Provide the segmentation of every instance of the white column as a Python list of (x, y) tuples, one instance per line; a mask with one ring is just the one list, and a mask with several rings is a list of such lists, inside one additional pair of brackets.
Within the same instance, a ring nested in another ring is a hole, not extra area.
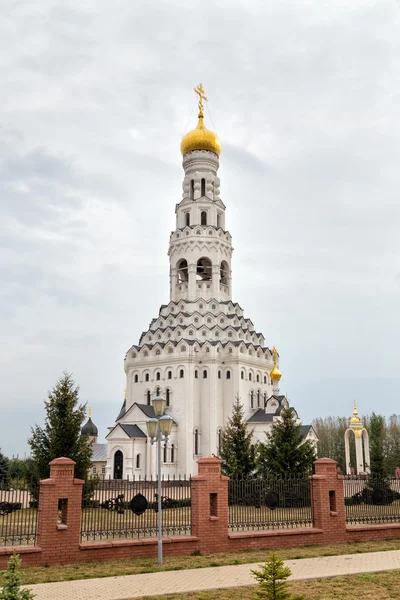
[(220, 266), (218, 263), (217, 265), (213, 264), (212, 267), (212, 297), (216, 299), (217, 300), (219, 300), (220, 296), (219, 290), (220, 280)]
[(362, 432), (364, 449), (365, 465), (365, 471), (368, 473), (372, 472), (371, 471), (370, 466), (371, 468), (370, 461), (369, 436), (368, 433), (366, 429), (363, 429)]
[(196, 297), (196, 264), (189, 264), (188, 267), (188, 299), (193, 301)]
[(170, 281), (170, 297), (171, 301), (176, 301), (176, 292), (177, 276), (177, 272), (176, 268), (171, 268)]
[(355, 432), (355, 442), (356, 454), (357, 472), (356, 470), (357, 475), (363, 472), (364, 472), (364, 465), (363, 454), (362, 441), (361, 432), (356, 431), (358, 432)]

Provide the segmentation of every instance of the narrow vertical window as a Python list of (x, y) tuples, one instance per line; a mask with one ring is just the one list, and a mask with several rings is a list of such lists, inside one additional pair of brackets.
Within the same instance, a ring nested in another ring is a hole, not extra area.
[(198, 378), (198, 372), (199, 371), (195, 370), (194, 375), (195, 378)]
[(252, 390), (250, 393), (250, 402), (251, 408), (254, 408), (254, 394)]
[(174, 463), (175, 461), (175, 447), (173, 443), (171, 446), (171, 463)]
[(226, 373), (226, 379), (230, 379), (231, 377), (231, 373), (232, 372), (228, 371)]
[(147, 405), (151, 405), (151, 396), (150, 391), (147, 391)]
[(172, 379), (172, 371), (168, 371), (168, 376), (167, 377), (168, 379)]
[(185, 214), (185, 224), (186, 226), (190, 226), (190, 213), (188, 212), (186, 213)]
[(202, 178), (201, 181), (201, 195), (202, 197), (206, 195), (206, 183), (204, 178)]
[(145, 377), (145, 381), (148, 382), (149, 380), (149, 373), (146, 373)]
[(257, 395), (257, 407), (260, 407), (261, 402), (260, 399), (260, 390), (258, 390)]
[(179, 376), (180, 378), (184, 378), (184, 370), (182, 369), (180, 370), (180, 374)]
[(190, 182), (190, 199), (193, 200), (194, 198), (194, 182), (193, 178)]
[(244, 380), (244, 371), (241, 371), (241, 379)]
[(199, 454), (199, 436), (198, 429), (195, 429), (194, 434), (194, 453), (197, 457)]
[(220, 228), (221, 226), (221, 216), (218, 212), (217, 217), (217, 228)]
[(221, 379), (221, 372), (219, 369), (218, 374), (218, 378)]
[(160, 372), (157, 372), (156, 376), (156, 380), (159, 381), (161, 378)]
[(206, 211), (202, 211), (201, 214), (201, 225), (207, 225), (207, 213)]
[(167, 444), (165, 441), (163, 451), (163, 462), (166, 463), (167, 463)]
[(136, 459), (136, 468), (139, 469), (140, 467), (140, 463), (141, 455), (139, 454), (137, 454)]
[(207, 370), (204, 370), (203, 373), (203, 377), (204, 379), (207, 378), (208, 374), (207, 375)]
[(167, 388), (166, 393), (166, 406), (169, 407), (170, 405), (170, 399), (171, 393), (169, 388)]
[(138, 383), (138, 374), (135, 374), (134, 382), (137, 383)]

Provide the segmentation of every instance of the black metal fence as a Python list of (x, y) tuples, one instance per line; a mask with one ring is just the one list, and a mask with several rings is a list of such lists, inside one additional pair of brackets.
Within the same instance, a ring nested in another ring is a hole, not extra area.
[(36, 543), (37, 529), (37, 502), (38, 492), (37, 487), (30, 485), (30, 489), (24, 480), (10, 479), (0, 480), (0, 547), (8, 546), (29, 545), (33, 545)]
[(400, 480), (395, 478), (386, 478), (370, 475), (368, 476), (345, 476), (344, 481), (344, 488), (346, 515), (346, 522), (349, 524), (375, 524), (391, 522), (400, 522)]
[(313, 521), (311, 495), (311, 485), (309, 478), (266, 479), (255, 478), (237, 480), (233, 479), (229, 480), (229, 527), (231, 531), (247, 531), (302, 528), (313, 526)]
[[(93, 478), (89, 486), (89, 490), (84, 496), (81, 524), (81, 537), (83, 541), (94, 541), (112, 539), (127, 539), (149, 537), (155, 537), (157, 533), (157, 518), (158, 508), (157, 479), (114, 480), (103, 478)], [(191, 478), (169, 478), (161, 480), (162, 490), (162, 525), (163, 535), (191, 535)]]

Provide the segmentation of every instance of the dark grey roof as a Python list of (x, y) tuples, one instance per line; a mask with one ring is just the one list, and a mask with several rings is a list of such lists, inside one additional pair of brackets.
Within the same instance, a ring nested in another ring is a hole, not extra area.
[(305, 438), (309, 432), (312, 427), (311, 425), (301, 425), (300, 428), (300, 432), (303, 438)]
[(97, 436), (98, 434), (98, 429), (92, 421), (91, 417), (90, 416), (86, 424), (82, 427), (81, 432), (82, 435), (88, 435)]
[(154, 418), (155, 416), (154, 409), (152, 405), (143, 404), (135, 403), (145, 414), (146, 416), (150, 418)]
[(246, 421), (249, 423), (271, 422), (273, 422), (273, 417), (276, 416), (272, 413), (265, 413), (264, 409), (259, 409)]
[(105, 462), (107, 459), (107, 444), (93, 444), (92, 447), (93, 452), (91, 460), (93, 462)]
[(117, 421), (123, 417), (126, 411), (126, 400), (124, 400), (124, 401), (121, 408), (116, 420)]
[(124, 431), (130, 438), (145, 438), (148, 436), (135, 424), (120, 424), (120, 426)]

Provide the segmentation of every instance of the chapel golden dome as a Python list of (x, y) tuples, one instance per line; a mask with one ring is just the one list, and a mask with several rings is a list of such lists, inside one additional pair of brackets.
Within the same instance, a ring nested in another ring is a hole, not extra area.
[(181, 152), (183, 156), (191, 151), (198, 150), (204, 150), (212, 152), (219, 156), (221, 152), (221, 143), (217, 135), (213, 132), (207, 129), (204, 124), (203, 99), (207, 101), (202, 84), (193, 89), (199, 96), (199, 106), (198, 123), (196, 128), (186, 134), (183, 138), (181, 144)]
[(279, 382), (281, 378), (282, 374), (281, 373), (277, 367), (277, 360), (278, 352), (275, 346), (274, 346), (272, 350), (272, 353), (274, 362), (274, 366), (271, 372), (270, 373), (270, 377), (272, 381), (276, 381)]
[(363, 425), (361, 420), (359, 416), (358, 417), (358, 412), (356, 407), (356, 403), (354, 400), (354, 405), (353, 416), (350, 420), (350, 428), (354, 430), (358, 430), (363, 428)]

